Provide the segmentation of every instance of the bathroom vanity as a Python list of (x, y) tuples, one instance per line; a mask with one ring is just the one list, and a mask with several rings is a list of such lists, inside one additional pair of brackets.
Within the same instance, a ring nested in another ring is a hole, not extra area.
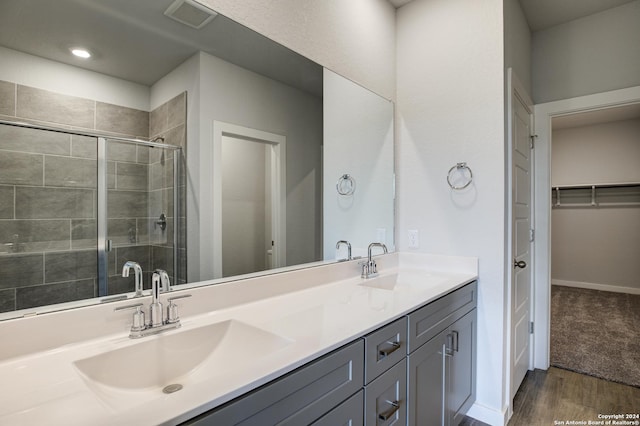
[[(13, 342), (26, 335), (24, 342), (0, 352), (0, 374), (9, 386), (0, 391), (0, 423), (8, 425), (40, 424), (217, 424), (366, 424), (457, 424), (475, 399), (475, 375), (477, 259), (402, 253), (377, 256), (379, 276), (368, 280), (360, 278), (356, 260), (213, 286), (185, 290), (194, 297), (180, 300), (182, 327), (153, 336), (130, 340), (131, 312), (113, 311), (121, 302), (0, 323), (0, 339)], [(26, 333), (27, 329), (36, 330), (41, 338)]]

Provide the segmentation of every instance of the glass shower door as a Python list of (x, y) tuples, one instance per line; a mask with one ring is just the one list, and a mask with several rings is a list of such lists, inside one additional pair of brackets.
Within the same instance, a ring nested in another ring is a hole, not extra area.
[(4, 312), (97, 297), (97, 208), (96, 204), (97, 178), (96, 168), (97, 138), (74, 135), (68, 133), (4, 124), (0, 124), (0, 312)]
[(106, 214), (98, 231), (105, 229), (104, 253), (101, 257), (105, 285), (101, 292), (111, 295), (134, 291), (134, 279), (132, 274), (127, 278), (122, 277), (122, 267), (126, 261), (134, 261), (140, 264), (143, 270), (143, 282), (145, 288), (150, 288), (151, 274), (156, 269), (163, 269), (168, 273), (172, 283), (176, 283), (176, 253), (177, 231), (173, 221), (177, 216), (176, 190), (177, 184), (176, 165), (179, 154), (173, 149), (150, 143), (140, 144), (110, 139), (104, 139), (105, 162), (103, 162), (106, 190), (102, 200), (106, 205)]

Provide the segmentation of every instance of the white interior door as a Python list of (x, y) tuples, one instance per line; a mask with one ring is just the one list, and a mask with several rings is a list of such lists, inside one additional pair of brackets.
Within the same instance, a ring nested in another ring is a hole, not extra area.
[(511, 400), (514, 396), (531, 365), (531, 338), (532, 264), (532, 253), (533, 231), (531, 227), (532, 203), (532, 149), (531, 134), (533, 115), (532, 103), (527, 93), (514, 75), (510, 71), (509, 80), (511, 101), (509, 122), (510, 126), (512, 187), (511, 198), (511, 236), (512, 270), (510, 284), (511, 318)]
[(286, 265), (286, 137), (233, 124), (213, 121), (213, 181), (211, 186), (213, 205), (212, 217), (203, 219), (213, 221), (212, 234), (212, 258), (204, 260), (212, 263), (213, 277), (218, 278), (261, 271)]

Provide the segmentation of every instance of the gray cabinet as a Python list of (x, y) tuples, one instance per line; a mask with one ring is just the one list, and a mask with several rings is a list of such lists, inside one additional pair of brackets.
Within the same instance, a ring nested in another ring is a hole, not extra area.
[(355, 342), (315, 361), (281, 378), (221, 407), (190, 420), (187, 424), (200, 426), (209, 425), (213, 426), (228, 425), (258, 426), (273, 425), (308, 425), (319, 419), (361, 389), (363, 384), (363, 375), (364, 343), (360, 338)]
[[(442, 425), (458, 425), (475, 400), (476, 352), (476, 283), (472, 283), (434, 302), (409, 315), (409, 345), (412, 350), (408, 358), (408, 424), (417, 426)], [(422, 345), (415, 345), (412, 337), (419, 341), (426, 340)]]

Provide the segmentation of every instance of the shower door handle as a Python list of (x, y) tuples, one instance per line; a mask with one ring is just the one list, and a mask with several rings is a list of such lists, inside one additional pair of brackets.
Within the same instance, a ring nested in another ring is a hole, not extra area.
[(111, 252), (113, 247), (113, 243), (112, 240), (108, 239), (106, 241), (106, 252)]

